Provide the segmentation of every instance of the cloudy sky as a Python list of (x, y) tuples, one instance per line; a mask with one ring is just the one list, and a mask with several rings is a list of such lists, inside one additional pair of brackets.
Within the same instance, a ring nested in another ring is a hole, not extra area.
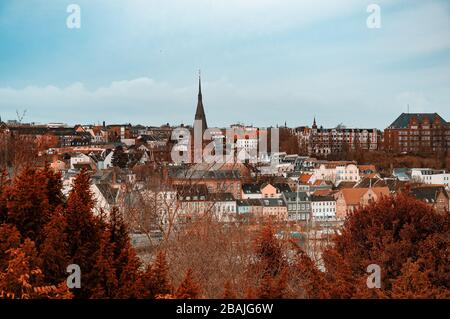
[[(334, 126), (341, 122), (350, 127), (387, 127), (410, 104), (410, 112), (437, 112), (450, 122), (450, 0), (440, 0), (165, 0), (0, 0), (0, 116), (4, 119), (16, 119), (16, 110), (27, 110), (24, 121), (80, 123), (138, 123), (149, 125), (191, 123), (195, 112), (198, 68), (202, 70), (204, 101), (209, 125), (224, 126), (236, 122), (264, 126), (286, 123), (290, 126), (310, 125), (315, 115), (319, 125)], [(67, 29), (67, 5), (77, 3), (81, 9), (81, 29)], [(381, 9), (381, 29), (367, 28), (367, 5), (377, 3)]]

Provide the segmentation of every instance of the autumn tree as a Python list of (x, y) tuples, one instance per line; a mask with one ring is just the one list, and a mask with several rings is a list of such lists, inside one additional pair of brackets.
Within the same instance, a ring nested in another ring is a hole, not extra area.
[(188, 269), (183, 280), (180, 284), (176, 291), (175, 296), (175, 298), (180, 299), (195, 299), (200, 297), (201, 291), (200, 285), (198, 283), (195, 279), (194, 276), (193, 271), (192, 269)]
[(116, 207), (114, 207), (109, 214), (109, 221), (107, 227), (107, 231), (109, 242), (109, 244), (113, 246), (112, 252), (113, 256), (113, 266), (115, 270), (115, 275), (117, 282), (117, 288), (112, 297), (119, 298), (136, 298), (140, 297), (142, 287), (141, 286), (141, 263), (134, 249), (131, 244), (129, 236), (129, 232), (122, 215)]
[(143, 288), (142, 297), (147, 299), (151, 299), (155, 298), (159, 295), (167, 295), (172, 293), (173, 288), (170, 281), (169, 276), (169, 267), (167, 263), (165, 252), (161, 251), (156, 255), (155, 261), (149, 265), (142, 279), (143, 283)]
[[(449, 214), (439, 215), (429, 206), (404, 194), (400, 194), (396, 196), (383, 198), (379, 201), (350, 214), (345, 223), (341, 234), (335, 238), (333, 247), (324, 252), (325, 274), (327, 281), (323, 287), (335, 296), (342, 298), (376, 296), (372, 293), (368, 294), (365, 285), (367, 275), (367, 267), (372, 264), (380, 265), (381, 271), (381, 292), (377, 296), (391, 298), (416, 295), (423, 297), (443, 297), (450, 287), (449, 272), (450, 268), (448, 254), (449, 222)], [(433, 291), (432, 295), (424, 293), (425, 290)]]
[(278, 299), (283, 297), (287, 282), (288, 265), (283, 247), (281, 241), (275, 237), (275, 231), (272, 224), (268, 224), (267, 226), (263, 227), (254, 243), (256, 259), (256, 263), (251, 266), (249, 272), (255, 272), (257, 275), (254, 285), (254, 297), (266, 299)]
[(237, 298), (233, 288), (232, 284), (229, 280), (225, 282), (223, 295), (222, 298), (225, 299), (235, 299)]
[(0, 224), (6, 222), (7, 216), (6, 195), (6, 191), (7, 187), (9, 184), (9, 180), (7, 174), (5, 170), (0, 170)]
[(61, 207), (59, 207), (53, 214), (49, 222), (43, 228), (42, 233), (43, 241), (39, 248), (39, 255), (43, 263), (43, 271), (47, 280), (53, 283), (63, 281), (67, 276), (66, 268), (69, 264), (69, 251), (68, 236), (66, 232), (67, 222)]
[(47, 186), (48, 178), (42, 171), (32, 168), (26, 168), (22, 173), (15, 178), (11, 186), (6, 189), (6, 201), (7, 215), (6, 222), (15, 225), (23, 237), (27, 237), (34, 241), (36, 240), (41, 232), (44, 225), (49, 221), (51, 214), (51, 207), (48, 198), (48, 191)]
[(90, 176), (84, 169), (75, 179), (70, 193), (68, 197), (64, 214), (67, 224), (66, 230), (68, 241), (68, 251), (71, 263), (79, 265), (81, 269), (83, 281), (81, 289), (74, 290), (75, 296), (82, 298), (89, 298), (93, 289), (96, 287), (94, 268), (96, 264), (97, 251), (102, 238), (102, 233), (104, 226), (101, 219), (93, 215), (94, 203), (90, 189)]
[[(0, 268), (0, 298), (13, 299), (47, 298), (58, 299), (65, 299), (73, 297), (64, 282), (61, 282), (57, 285), (45, 285), (45, 281), (43, 273), (40, 267), (41, 261), (38, 255), (34, 242), (27, 238), (20, 246), (9, 248), (2, 257), (2, 264)], [(15, 242), (17, 238), (18, 232), (10, 228), (8, 237)]]

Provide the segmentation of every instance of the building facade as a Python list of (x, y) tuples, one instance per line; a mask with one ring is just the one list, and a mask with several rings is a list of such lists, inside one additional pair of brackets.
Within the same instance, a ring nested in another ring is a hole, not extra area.
[(441, 116), (436, 113), (402, 113), (384, 132), (384, 146), (386, 151), (401, 153), (419, 153), (423, 154), (440, 153), (447, 153), (450, 143), (450, 127), (446, 121)]

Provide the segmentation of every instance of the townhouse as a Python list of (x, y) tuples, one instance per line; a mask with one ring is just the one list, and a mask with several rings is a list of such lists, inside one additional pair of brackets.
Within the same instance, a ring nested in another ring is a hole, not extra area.
[(306, 221), (310, 219), (311, 211), (311, 198), (306, 192), (302, 192), (298, 191), (299, 192), (287, 192), (283, 193), (283, 199), (286, 204), (288, 212), (288, 221)]
[(327, 195), (329, 196), (311, 195), (311, 216), (314, 221), (318, 221), (335, 220), (336, 218), (336, 200), (333, 196)]
[(412, 196), (422, 201), (436, 210), (436, 212), (443, 214), (449, 211), (449, 198), (448, 193), (443, 186), (425, 186), (412, 188), (410, 192)]
[(450, 173), (448, 173), (444, 170), (438, 170), (427, 168), (413, 168), (410, 170), (411, 178), (414, 182), (418, 182), (427, 184), (438, 185), (444, 185), (448, 190), (450, 187)]
[(337, 192), (335, 196), (336, 200), (336, 219), (345, 219), (348, 214), (373, 202), (378, 200), (384, 196), (389, 196), (390, 192), (388, 187), (375, 187), (371, 188), (344, 188)]

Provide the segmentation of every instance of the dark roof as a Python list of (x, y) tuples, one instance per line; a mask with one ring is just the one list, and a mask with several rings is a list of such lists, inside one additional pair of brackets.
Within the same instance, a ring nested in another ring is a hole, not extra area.
[(438, 196), (441, 192), (447, 197), (449, 196), (448, 195), (443, 186), (426, 186), (422, 187), (419, 187), (411, 189), (411, 193), (414, 197), (427, 203), (434, 204), (436, 201)]
[(285, 202), (281, 197), (280, 199), (276, 198), (265, 198), (260, 200), (263, 206), (269, 207), (270, 206), (280, 207), (281, 206), (285, 206)]
[(114, 205), (115, 203), (118, 192), (118, 188), (114, 188), (109, 185), (109, 184), (102, 183), (100, 184), (96, 184), (97, 187), (105, 199), (110, 205)]
[(311, 201), (317, 202), (330, 201), (335, 201), (335, 198), (332, 196), (322, 196), (312, 195), (311, 197)]
[(184, 179), (211, 179), (215, 180), (220, 179), (227, 179), (238, 180), (241, 178), (239, 170), (216, 170), (212, 171), (202, 170), (188, 170), (176, 167), (169, 167), (169, 176), (173, 178)]
[[(199, 76), (199, 85), (198, 100), (197, 107), (195, 115), (195, 121), (200, 121), (202, 126), (202, 131), (204, 131), (208, 128), (207, 125), (206, 117), (205, 113), (202, 98), (201, 83), (201, 79)], [(194, 125), (195, 127), (195, 123), (194, 121)]]
[(262, 206), (262, 203), (260, 199), (247, 199), (247, 203), (248, 202), (250, 206)]
[(406, 184), (406, 182), (400, 181), (398, 179), (394, 178), (388, 178), (390, 179), (385, 179), (384, 181), (387, 187), (389, 188), (390, 192), (395, 192), (399, 190), (400, 188)]
[(250, 202), (247, 200), (236, 200), (237, 206), (251, 206)]
[(64, 127), (58, 128), (52, 128), (41, 126), (18, 126), (16, 127), (11, 127), (9, 128), (11, 131), (26, 135), (38, 135), (51, 134), (59, 136), (79, 136), (90, 137), (90, 133), (86, 132), (78, 132), (73, 128), (68, 128)]
[(211, 201), (221, 202), (228, 201), (235, 201), (235, 200), (234, 196), (230, 193), (213, 193), (212, 195), (211, 193), (209, 197)]
[(244, 194), (261, 194), (261, 185), (257, 184), (243, 184), (242, 186), (242, 190)]
[(285, 183), (278, 183), (274, 184), (274, 186), (278, 191), (279, 192), (281, 193), (292, 192), (292, 191), (289, 185)]
[(448, 125), (446, 121), (439, 115), (436, 113), (402, 113), (389, 127), (389, 128), (400, 129), (407, 128), (411, 119), (416, 118), (418, 122), (418, 124), (422, 124), (423, 120), (427, 118), (430, 124), (434, 123), (435, 119), (438, 118), (441, 124), (445, 125), (446, 126)]
[(208, 190), (206, 186), (207, 185), (182, 185), (176, 187), (177, 192), (179, 199), (184, 200), (182, 199), (187, 199), (188, 196), (190, 200), (206, 200), (206, 199), (209, 194)]
[(288, 192), (283, 194), (286, 201), (293, 202), (297, 201), (297, 194), (298, 196), (298, 201), (309, 201), (310, 199), (307, 193), (305, 192)]
[(353, 187), (358, 188), (362, 188), (379, 187), (383, 187), (387, 186), (385, 182), (381, 179), (377, 178), (363, 177), (360, 182)]

